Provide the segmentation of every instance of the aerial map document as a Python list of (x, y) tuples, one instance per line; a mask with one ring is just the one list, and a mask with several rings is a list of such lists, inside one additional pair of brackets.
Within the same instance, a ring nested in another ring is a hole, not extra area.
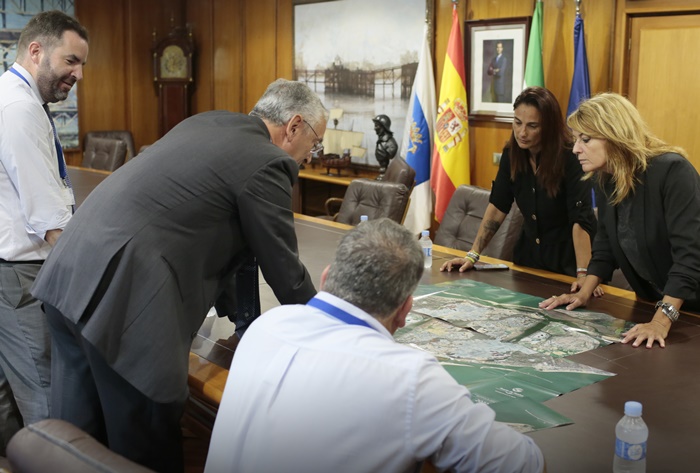
[(456, 380), (469, 388), (473, 401), (486, 403), (496, 411), (497, 420), (508, 423), (521, 433), (571, 423), (569, 419), (540, 404), (549, 399), (604, 379), (615, 374), (567, 360), (563, 357), (601, 347), (620, 339), (621, 333), (631, 328), (633, 324), (602, 313), (580, 310), (573, 311), (559, 310), (547, 311), (537, 308), (542, 298), (519, 293), (478, 282), (464, 279), (430, 286), (421, 286), (417, 289), (412, 313), (408, 317), (406, 326), (395, 333), (395, 340), (433, 354)]

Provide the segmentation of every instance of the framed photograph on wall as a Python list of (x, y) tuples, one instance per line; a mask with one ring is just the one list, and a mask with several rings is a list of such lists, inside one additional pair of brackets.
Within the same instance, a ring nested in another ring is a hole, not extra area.
[(494, 121), (511, 121), (513, 117), (512, 102), (522, 90), (524, 81), (524, 73), (531, 17), (519, 17), (489, 20), (465, 20), (464, 48), (467, 89), (469, 108), (469, 118), (473, 120)]

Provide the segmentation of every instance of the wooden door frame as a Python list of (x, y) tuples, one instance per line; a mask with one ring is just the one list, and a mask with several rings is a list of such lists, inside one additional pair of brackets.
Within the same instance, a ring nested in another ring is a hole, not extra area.
[(700, 5), (697, 0), (617, 0), (616, 4), (614, 41), (612, 47), (613, 58), (611, 83), (611, 90), (626, 96), (629, 91), (629, 84), (631, 39), (631, 25), (633, 17), (644, 16), (651, 16), (663, 14), (688, 14), (695, 13), (700, 14)]

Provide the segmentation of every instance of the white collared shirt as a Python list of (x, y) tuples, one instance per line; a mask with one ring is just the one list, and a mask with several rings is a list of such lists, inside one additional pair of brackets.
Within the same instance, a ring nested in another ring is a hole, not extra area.
[(414, 471), (421, 461), (428, 459), (440, 470), (463, 472), (540, 472), (544, 465), (541, 452), (531, 439), (494, 420), (495, 414), (487, 405), (472, 403), (468, 390), (456, 382), (431, 355), (397, 343), (380, 323), (368, 314), (328, 293), (320, 292), (317, 297), (369, 323), (371, 327), (346, 324), (313, 307), (301, 305), (282, 306), (269, 311), (252, 324), (237, 347), (214, 428), (205, 473), (265, 473), (282, 472), (384, 473)]
[(43, 108), (38, 88), (32, 76), (16, 62), (12, 67), (28, 81), (29, 85), (8, 69), (0, 78), (0, 230), (0, 258), (8, 261), (43, 260), (49, 254), (50, 246), (44, 239), (46, 232), (53, 229), (63, 229), (71, 217), (72, 192), (64, 184), (59, 174), (57, 153), (52, 126)]

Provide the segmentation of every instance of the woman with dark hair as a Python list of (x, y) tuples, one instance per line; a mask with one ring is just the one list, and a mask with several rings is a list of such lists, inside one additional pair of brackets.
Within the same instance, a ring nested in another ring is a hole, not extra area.
[(514, 250), (514, 260), (516, 264), (578, 277), (572, 285), (572, 290), (577, 290), (585, 277), (591, 254), (591, 241), (595, 231), (595, 217), (593, 212), (590, 181), (582, 181), (583, 171), (571, 148), (572, 137), (566, 126), (557, 100), (549, 90), (538, 87), (531, 87), (524, 90), (514, 101), (513, 132), (502, 154), (499, 169), (491, 191), (489, 202), (472, 248), (465, 257), (451, 260), (441, 266), (442, 272), (458, 266), (460, 272), (472, 268), (506, 217), (514, 200), (524, 216), (523, 230)]

